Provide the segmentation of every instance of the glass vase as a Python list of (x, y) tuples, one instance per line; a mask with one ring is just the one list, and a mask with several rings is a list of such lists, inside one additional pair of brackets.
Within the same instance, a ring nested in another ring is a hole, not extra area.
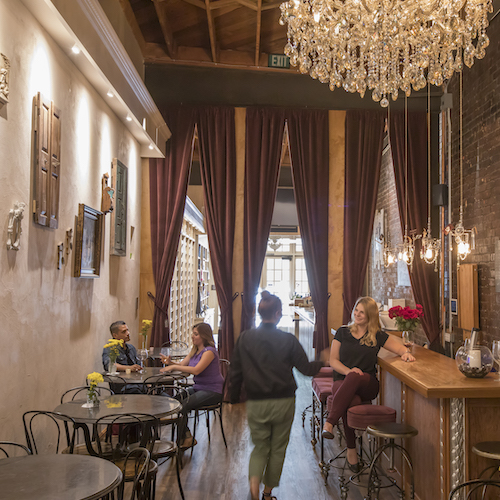
[(469, 378), (483, 378), (490, 372), (493, 366), (493, 357), (491, 352), (486, 346), (478, 345), (473, 347), (466, 342), (463, 346), (459, 348), (456, 354), (455, 359), (457, 367), (462, 374)]
[(108, 373), (111, 375), (116, 375), (117, 373), (116, 361), (110, 361), (108, 369)]
[(86, 399), (86, 403), (82, 405), (82, 407), (87, 408), (95, 408), (99, 407), (99, 394), (94, 390), (88, 390), (87, 393)]

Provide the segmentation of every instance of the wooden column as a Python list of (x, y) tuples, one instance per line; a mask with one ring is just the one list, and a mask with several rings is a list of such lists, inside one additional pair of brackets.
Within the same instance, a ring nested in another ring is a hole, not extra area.
[[(244, 258), (243, 254), (244, 240), (244, 186), (245, 164), (245, 156), (246, 108), (235, 108), (235, 124), (236, 146), (236, 166), (237, 170), (236, 183), (236, 205), (233, 259), (233, 270), (232, 274), (233, 284), (233, 295), (236, 291), (241, 294), (243, 290), (243, 272)], [(242, 305), (240, 296), (233, 303), (233, 318), (234, 338), (237, 339), (240, 333)]]
[(343, 301), (342, 297), (343, 277), (343, 236), (345, 164), (345, 111), (329, 111), (329, 161), (330, 165), (329, 188), (329, 202), (328, 273), (328, 290), (331, 295), (328, 304), (328, 327), (330, 332), (331, 328), (337, 328), (342, 325), (343, 315)]

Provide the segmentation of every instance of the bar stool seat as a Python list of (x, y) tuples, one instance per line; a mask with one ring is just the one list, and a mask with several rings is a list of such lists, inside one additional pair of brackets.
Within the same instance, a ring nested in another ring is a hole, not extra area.
[(389, 422), (384, 423), (369, 425), (366, 427), (367, 432), (375, 437), (390, 439), (404, 439), (413, 437), (418, 434), (418, 430), (411, 426), (403, 423)]
[[(368, 482), (368, 495), (367, 500), (378, 497), (381, 486), (380, 473), (377, 466), (377, 462), (384, 452), (390, 450), (390, 463), (388, 471), (394, 471), (394, 451), (399, 451), (406, 462), (410, 472), (410, 499), (414, 500), (414, 479), (413, 468), (410, 456), (405, 448), (395, 443), (395, 439), (406, 439), (414, 437), (419, 433), (417, 429), (405, 423), (386, 422), (370, 425), (366, 428), (366, 432), (374, 437), (388, 439), (389, 441), (380, 446), (375, 452), (371, 461)], [(401, 489), (393, 479), (387, 487), (393, 486), (397, 487), (401, 493), (401, 498), (405, 498), (404, 493), (404, 484)]]
[(500, 460), (500, 441), (489, 441), (485, 442), (481, 442), (476, 444), (472, 447), (472, 451), (479, 456), (490, 459), (496, 460)]
[(370, 426), (374, 426), (388, 423), (392, 423), (396, 421), (396, 411), (392, 408), (381, 405), (357, 405), (349, 408), (347, 412), (347, 422), (350, 428), (364, 431)]

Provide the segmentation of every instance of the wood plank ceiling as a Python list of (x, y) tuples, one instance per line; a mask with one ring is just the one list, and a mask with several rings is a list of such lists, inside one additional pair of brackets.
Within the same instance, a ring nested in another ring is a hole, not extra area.
[[(286, 27), (279, 24), (280, 11), (279, 6), (282, 1), (270, 0), (119, 0), (128, 21), (140, 46), (146, 63), (160, 63), (202, 66), (236, 67), (248, 69), (268, 69), (268, 54), (282, 54), (287, 40)], [(296, 72), (294, 68), (284, 71)]]

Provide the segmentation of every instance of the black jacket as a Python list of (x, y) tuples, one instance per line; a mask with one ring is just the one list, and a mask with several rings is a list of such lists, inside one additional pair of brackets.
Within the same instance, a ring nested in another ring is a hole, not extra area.
[(229, 384), (229, 393), (230, 401), (234, 403), (239, 402), (241, 387), (244, 382), (247, 398), (255, 400), (261, 399), (282, 398), (293, 397), (297, 387), (291, 368), (296, 367), (303, 375), (314, 376), (324, 364), (319, 361), (308, 361), (306, 354), (300, 343), (292, 334), (281, 331), (272, 323), (262, 323), (258, 328), (245, 331), (240, 335), (234, 349), (230, 367)]

